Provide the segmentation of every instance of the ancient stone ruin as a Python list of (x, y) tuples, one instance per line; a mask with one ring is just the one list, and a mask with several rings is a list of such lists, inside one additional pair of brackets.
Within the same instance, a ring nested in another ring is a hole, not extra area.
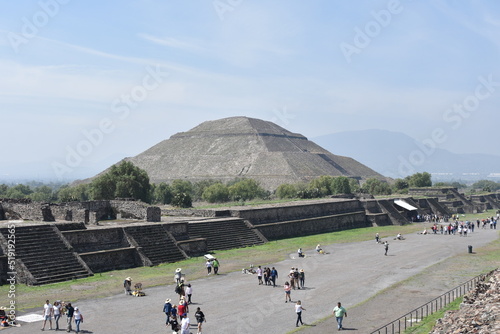
[(464, 296), (460, 309), (455, 311), (447, 311), (442, 319), (439, 319), (430, 334), (451, 334), (470, 333), (485, 334), (500, 333), (500, 270), (496, 269), (485, 281), (479, 283), (474, 290)]
[[(257, 245), (273, 240), (372, 226), (399, 225), (414, 221), (416, 216), (432, 214), (442, 217), (450, 217), (453, 212), (445, 205), (441, 205), (437, 198), (420, 198), (406, 197), (402, 198), (370, 199), (345, 196), (347, 198), (333, 198), (254, 206), (233, 207), (224, 209), (180, 209), (161, 212), (160, 208), (135, 201), (94, 201), (53, 204), (11, 200), (0, 201), (0, 217), (6, 221), (0, 224), (0, 281), (6, 281), (9, 257), (8, 239), (15, 238), (15, 262), (19, 282), (34, 285), (56, 282), (89, 276), (99, 272), (143, 266), (150, 266), (168, 262), (174, 262), (194, 256), (200, 256), (212, 251)], [(62, 262), (55, 254), (65, 254)], [(495, 196), (492, 206), (499, 203)]]
[(360, 180), (370, 178), (386, 179), (385, 177), (366, 166), (351, 158), (332, 154), (300, 134), (293, 133), (271, 122), (245, 117), (232, 117), (228, 118), (204, 122), (189, 131), (176, 134), (134, 157), (125, 159), (147, 172), (152, 183), (165, 182), (169, 183), (176, 179), (188, 180), (194, 182), (208, 179), (224, 181), (231, 181), (237, 178), (250, 178), (258, 181), (264, 189), (274, 191), (280, 184), (307, 182), (322, 175), (345, 176)]

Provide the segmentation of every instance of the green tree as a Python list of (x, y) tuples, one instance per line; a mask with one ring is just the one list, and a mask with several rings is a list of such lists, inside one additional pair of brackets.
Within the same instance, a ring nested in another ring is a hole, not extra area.
[(397, 178), (399, 179), (396, 179), (393, 185), (393, 189), (397, 192), (400, 193), (404, 190), (407, 190), (409, 187), (408, 181), (405, 179)]
[(193, 191), (192, 189), (193, 194), (193, 198), (195, 201), (204, 199), (203, 198), (203, 194), (208, 187), (215, 184), (221, 184), (221, 181), (215, 180), (200, 180), (202, 181), (195, 182), (193, 185)]
[(170, 186), (163, 182), (155, 185), (152, 185), (152, 194), (153, 192), (152, 198), (154, 203), (161, 204), (170, 204), (172, 200), (173, 196), (172, 190)]
[(229, 191), (228, 187), (220, 182), (213, 184), (205, 188), (202, 195), (202, 199), (206, 201), (211, 203), (215, 203), (218, 202), (218, 203), (225, 202), (229, 201)]
[(98, 177), (92, 181), (90, 188), (92, 199), (97, 200), (105, 199), (108, 200), (119, 197), (126, 198), (132, 198), (149, 203), (150, 201), (150, 187), (149, 178), (146, 172), (138, 167), (127, 161), (124, 161), (118, 165), (113, 165), (108, 172)]
[(373, 178), (368, 178), (362, 187), (363, 192), (365, 192), (374, 195), (389, 195), (392, 193), (390, 185), (386, 182)]
[(174, 206), (184, 208), (188, 208), (192, 207), (192, 200), (190, 195), (186, 193), (182, 192), (178, 193), (177, 193), (173, 196), (171, 204)]
[(352, 194), (349, 178), (348, 178), (344, 176), (339, 176), (337, 177), (332, 178), (331, 185), (331, 193), (334, 194)]
[(500, 183), (489, 180), (480, 180), (471, 185), (472, 189), (485, 191), (492, 192), (496, 191), (500, 189)]
[(57, 194), (57, 199), (61, 202), (84, 201), (88, 201), (90, 197), (89, 195), (90, 189), (90, 184), (78, 184), (80, 185), (73, 186), (65, 185), (58, 189)]
[(193, 193), (193, 185), (190, 181), (178, 179), (177, 179), (172, 182), (171, 186), (172, 192), (174, 195), (179, 193), (183, 193), (188, 194), (191, 196)]
[(265, 190), (261, 188), (257, 181), (250, 179), (244, 179), (230, 186), (229, 187), (229, 192), (231, 200), (240, 201), (240, 200), (244, 201), (253, 199), (258, 197), (263, 198), (266, 194)]
[(310, 182), (308, 187), (311, 192), (315, 194), (315, 197), (322, 197), (333, 194), (332, 193), (332, 188), (331, 190), (332, 183), (334, 179), (332, 176), (327, 175), (323, 175), (311, 181)]
[(281, 184), (276, 190), (276, 196), (281, 199), (288, 199), (297, 198), (298, 196), (298, 191), (297, 186), (296, 186), (292, 184)]
[(404, 179), (408, 181), (409, 187), (430, 187), (432, 186), (431, 175), (430, 173), (425, 172), (421, 173), (416, 173), (410, 176), (408, 176)]
[(3, 197), (5, 197), (9, 188), (6, 184), (0, 184), (0, 198)]

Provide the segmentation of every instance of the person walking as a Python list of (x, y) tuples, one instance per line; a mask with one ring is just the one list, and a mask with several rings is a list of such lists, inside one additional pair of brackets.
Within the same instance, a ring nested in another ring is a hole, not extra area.
[(206, 260), (208, 261), (205, 263), (205, 267), (206, 265), (208, 275), (210, 275), (212, 270), (212, 262), (210, 260)]
[(164, 314), (165, 312), (166, 318), (166, 326), (168, 326), (170, 322), (170, 317), (172, 310), (171, 298), (170, 300), (168, 297), (165, 301), (165, 303), (163, 309)]
[(204, 314), (201, 310), (198, 306), (195, 315), (195, 317), (197, 321), (197, 334), (202, 334), (202, 323), (206, 321), (205, 315)]
[(46, 300), (46, 302), (43, 307), (44, 307), (43, 314), (43, 319), (44, 319), (42, 328), (40, 329), (44, 332), (47, 320), (49, 321), (49, 329), (52, 330), (52, 322), (53, 310), (53, 306), (54, 305), (50, 304), (49, 300)]
[(341, 302), (338, 302), (337, 306), (333, 309), (333, 313), (336, 318), (336, 319), (338, 326), (338, 330), (342, 330), (343, 329), (342, 322), (344, 317), (347, 317), (347, 313), (345, 308), (341, 306)]
[(181, 321), (181, 334), (190, 334), (190, 322), (189, 318), (186, 313), (184, 316), (181, 316), (182, 320)]
[(75, 327), (75, 332), (78, 333), (80, 332), (80, 325), (83, 321), (83, 316), (78, 307), (75, 307), (74, 310), (74, 315), (75, 323), (76, 329)]
[(377, 244), (381, 241), (380, 240), (379, 233), (376, 233), (375, 239)]
[(217, 275), (218, 275), (218, 272), (220, 264), (217, 258), (214, 258), (212, 265), (213, 266), (214, 274)]
[(300, 324), (303, 325), (302, 316), (301, 318), (302, 311), (305, 311), (306, 309), (302, 307), (301, 301), (299, 300), (298, 300), (295, 306), (295, 311), (297, 315), (296, 326), (297, 327), (299, 327), (299, 322), (300, 320)]
[(53, 305), (53, 312), (55, 323), (55, 329), (56, 331), (59, 330), (59, 320), (61, 316), (61, 309), (62, 307), (60, 301), (55, 301)]
[(288, 281), (286, 281), (284, 285), (285, 297), (285, 302), (286, 304), (289, 300), (291, 303), (291, 287)]
[(66, 305), (67, 324), (67, 330), (65, 331), (70, 332), (72, 329), (72, 322), (74, 313), (74, 309), (71, 304), (71, 303), (68, 302)]
[(387, 241), (386, 241), (382, 244), (384, 244), (385, 254), (383, 254), (387, 256), (387, 252), (388, 252), (389, 245)]
[(192, 290), (193, 292), (191, 285), (192, 284), (187, 284), (187, 286), (185, 290), (185, 293), (188, 299), (187, 298), (187, 303), (189, 304), (193, 303), (191, 302)]

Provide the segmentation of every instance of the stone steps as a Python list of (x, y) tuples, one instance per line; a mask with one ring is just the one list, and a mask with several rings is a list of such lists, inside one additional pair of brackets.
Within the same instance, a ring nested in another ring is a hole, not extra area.
[(194, 238), (198, 237), (207, 239), (207, 246), (209, 250), (219, 250), (251, 246), (264, 243), (263, 242), (254, 231), (247, 226), (243, 220), (239, 219), (233, 219), (229, 220), (217, 220), (189, 223), (188, 227), (190, 236)]
[(168, 262), (174, 262), (185, 259), (183, 254), (161, 225), (154, 226), (154, 225), (128, 227), (124, 229), (137, 243), (141, 247), (143, 252), (151, 261), (155, 265)]
[[(24, 282), (31, 285), (36, 285), (52, 283), (90, 276), (92, 273), (87, 270), (80, 262), (71, 249), (68, 249), (67, 245), (56, 231), (54, 226), (49, 225), (40, 225), (36, 226), (16, 227), (15, 234), (16, 239), (15, 249), (17, 258), (22, 261), (25, 267), (35, 279), (34, 281)], [(0, 230), (1, 233), (5, 236), (7, 232), (6, 230)]]

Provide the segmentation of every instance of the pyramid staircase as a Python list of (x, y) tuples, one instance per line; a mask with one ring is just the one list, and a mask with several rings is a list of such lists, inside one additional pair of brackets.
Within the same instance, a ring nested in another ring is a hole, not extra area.
[(184, 252), (181, 251), (169, 233), (159, 224), (157, 225), (149, 225), (133, 226), (124, 228), (126, 234), (133, 239), (132, 243), (141, 248), (142, 253), (150, 260), (152, 265), (157, 265), (161, 263), (167, 263), (179, 261), (187, 258)]
[(189, 222), (188, 227), (188, 231), (191, 238), (206, 238), (208, 250), (222, 250), (256, 245), (265, 243), (264, 241), (254, 229), (250, 228), (244, 220), (239, 218), (222, 218), (220, 219), (212, 219), (204, 221)]
[[(15, 228), (15, 249), (18, 271), (23, 271), (24, 283), (31, 285), (37, 285), (53, 283), (92, 276), (92, 272), (64, 238), (59, 230), (53, 225), (35, 225)], [(0, 229), (3, 238), (7, 238), (8, 233), (8, 229)]]
[(401, 225), (405, 224), (409, 222), (407, 218), (400, 211), (396, 209), (392, 200), (380, 199), (382, 200), (377, 200), (383, 213), (387, 213), (387, 214), (394, 225)]

